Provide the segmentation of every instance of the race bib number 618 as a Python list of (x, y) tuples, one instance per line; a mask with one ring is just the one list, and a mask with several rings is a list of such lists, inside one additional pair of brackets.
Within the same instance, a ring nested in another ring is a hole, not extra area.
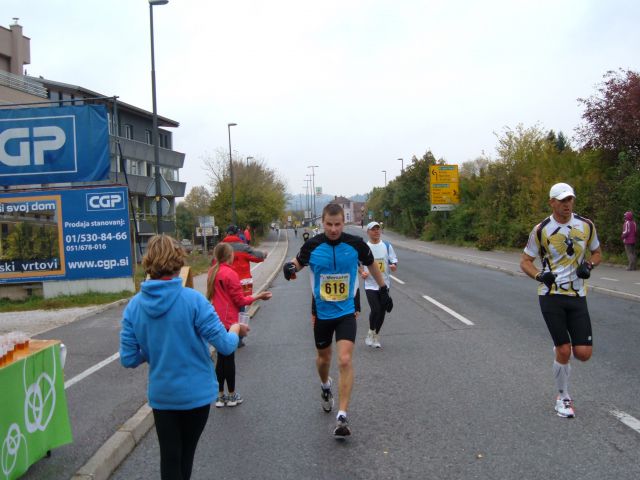
[(320, 296), (323, 301), (332, 302), (337, 302), (346, 300), (349, 296), (350, 274), (320, 274)]

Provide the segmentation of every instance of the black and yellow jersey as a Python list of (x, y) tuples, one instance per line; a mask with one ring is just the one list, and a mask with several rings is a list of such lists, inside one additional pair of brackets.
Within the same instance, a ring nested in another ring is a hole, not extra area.
[(558, 294), (576, 296), (586, 296), (585, 281), (576, 276), (576, 269), (584, 259), (587, 251), (595, 251), (599, 246), (599, 242), (593, 221), (576, 214), (572, 214), (570, 221), (564, 224), (559, 224), (551, 215), (533, 228), (526, 247), (524, 253), (532, 257), (539, 257), (542, 262), (543, 271), (551, 271), (557, 275), (555, 284), (549, 290), (544, 284), (540, 284), (538, 290), (539, 295)]

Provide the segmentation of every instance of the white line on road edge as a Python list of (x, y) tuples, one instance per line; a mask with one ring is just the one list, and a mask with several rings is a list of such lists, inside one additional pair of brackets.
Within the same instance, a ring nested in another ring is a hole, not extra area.
[(616, 279), (607, 277), (600, 277), (600, 279), (610, 281), (618, 282), (620, 280)]
[(463, 323), (470, 326), (475, 324), (469, 320), (448, 307), (444, 305), (432, 298), (426, 295), (423, 295), (423, 298), (432, 303), (451, 315), (459, 320)]
[[(278, 234), (278, 237), (275, 244), (272, 249), (268, 252), (267, 256), (271, 255), (271, 253), (275, 250), (278, 245), (280, 239)], [(252, 271), (262, 265), (262, 262), (258, 263), (256, 263), (256, 264), (250, 267), (250, 271)]]
[(65, 382), (64, 386), (65, 390), (71, 386), (87, 377), (120, 357), (119, 351), (111, 356), (95, 365), (89, 368), (76, 376)]
[(625, 413), (625, 412), (615, 409), (610, 411), (610, 413), (624, 424), (639, 433), (640, 433), (640, 421), (634, 417)]
[(405, 282), (392, 275), (390, 275), (391, 280), (392, 279), (400, 284), (404, 285), (405, 283)]

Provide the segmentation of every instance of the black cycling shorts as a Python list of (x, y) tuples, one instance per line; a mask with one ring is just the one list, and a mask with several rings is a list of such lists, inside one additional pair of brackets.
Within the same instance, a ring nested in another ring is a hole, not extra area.
[(350, 314), (334, 319), (321, 320), (316, 318), (314, 326), (314, 336), (316, 348), (320, 350), (331, 346), (334, 332), (335, 334), (336, 342), (340, 340), (348, 340), (355, 343), (357, 328), (356, 319), (354, 314)]
[(542, 313), (555, 346), (566, 344), (592, 346), (592, 329), (586, 299), (585, 297), (580, 297), (561, 295), (540, 295), (539, 300)]

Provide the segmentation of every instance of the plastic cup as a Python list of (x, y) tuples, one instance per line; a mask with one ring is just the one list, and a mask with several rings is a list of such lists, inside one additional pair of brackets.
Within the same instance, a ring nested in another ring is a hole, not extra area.
[(240, 324), (249, 325), (250, 320), (250, 316), (248, 313), (244, 312), (239, 312), (239, 315), (238, 320)]

